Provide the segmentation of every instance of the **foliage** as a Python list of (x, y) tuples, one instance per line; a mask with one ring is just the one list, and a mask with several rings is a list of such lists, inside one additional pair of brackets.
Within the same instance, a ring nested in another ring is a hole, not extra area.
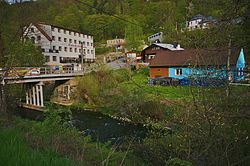
[(1, 146), (0, 153), (0, 165), (19, 165), (34, 166), (32, 165), (44, 166), (48, 165), (61, 166), (61, 165), (70, 166), (77, 165), (77, 164), (70, 160), (66, 158), (64, 158), (60, 156), (56, 153), (53, 150), (49, 149), (42, 151), (38, 151), (31, 148), (29, 146), (25, 140), (22, 134), (19, 130), (13, 129), (2, 129), (1, 127), (0, 132), (0, 142)]

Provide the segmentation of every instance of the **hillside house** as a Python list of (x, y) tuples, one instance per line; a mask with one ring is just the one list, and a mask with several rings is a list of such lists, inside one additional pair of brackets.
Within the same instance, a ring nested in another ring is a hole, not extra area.
[(186, 26), (189, 31), (197, 29), (204, 29), (209, 28), (215, 25), (217, 21), (216, 19), (215, 19), (211, 16), (206, 17), (200, 14), (194, 16), (191, 18), (192, 19), (186, 22)]
[(95, 50), (93, 40), (93, 36), (92, 36), (79, 32), (65, 28), (53, 25), (42, 23), (33, 24), (33, 23), (28, 26), (24, 27), (23, 39), (27, 39), (28, 38), (32, 40), (33, 43), (41, 49), (42, 53), (45, 57), (48, 64), (55, 63), (55, 64), (74, 65), (74, 68), (81, 65), (81, 59), (80, 55), (83, 54), (83, 60), (86, 62), (93, 62), (95, 59)]

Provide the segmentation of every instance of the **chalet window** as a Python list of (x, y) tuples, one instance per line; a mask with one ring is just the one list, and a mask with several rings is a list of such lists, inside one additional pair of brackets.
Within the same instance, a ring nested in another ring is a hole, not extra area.
[(63, 50), (62, 49), (61, 45), (60, 47), (59, 45), (59, 51)]
[(55, 36), (52, 36), (52, 40), (55, 41)]
[(34, 45), (35, 43), (35, 37), (31, 37), (31, 41)]
[(64, 42), (67, 42), (67, 38), (64, 38)]
[(148, 59), (153, 59), (155, 56), (156, 55), (148, 55)]
[(34, 28), (32, 28), (30, 29), (33, 34), (34, 32)]
[(175, 69), (175, 75), (178, 76), (182, 75), (182, 69)]

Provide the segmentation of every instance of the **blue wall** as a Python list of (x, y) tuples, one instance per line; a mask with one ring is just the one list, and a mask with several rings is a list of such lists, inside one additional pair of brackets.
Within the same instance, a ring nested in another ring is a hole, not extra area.
[[(206, 77), (215, 78), (226, 79), (226, 67), (222, 67), (221, 69), (209, 68), (210, 69), (201, 68), (197, 68), (179, 67), (169, 67), (169, 77), (181, 79), (191, 77)], [(175, 75), (175, 70), (178, 69), (182, 69), (182, 75)], [(231, 72), (229, 73), (233, 74), (233, 70), (231, 67)]]

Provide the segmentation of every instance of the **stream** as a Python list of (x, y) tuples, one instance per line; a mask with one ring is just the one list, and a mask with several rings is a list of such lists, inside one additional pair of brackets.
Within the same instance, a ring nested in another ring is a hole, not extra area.
[[(72, 111), (72, 118), (71, 122), (75, 128), (76, 127), (84, 136), (90, 135), (94, 141), (96, 141), (105, 142), (110, 141), (115, 144), (117, 143), (121, 143), (128, 140), (132, 140), (139, 141), (146, 137), (147, 135), (147, 129), (140, 124), (135, 124), (111, 118), (110, 116), (106, 115), (103, 114), (99, 112), (85, 111)], [(16, 115), (26, 119), (41, 121), (43, 120), (45, 116), (43, 112), (36, 111), (22, 108), (19, 108), (17, 112), (16, 110)]]

